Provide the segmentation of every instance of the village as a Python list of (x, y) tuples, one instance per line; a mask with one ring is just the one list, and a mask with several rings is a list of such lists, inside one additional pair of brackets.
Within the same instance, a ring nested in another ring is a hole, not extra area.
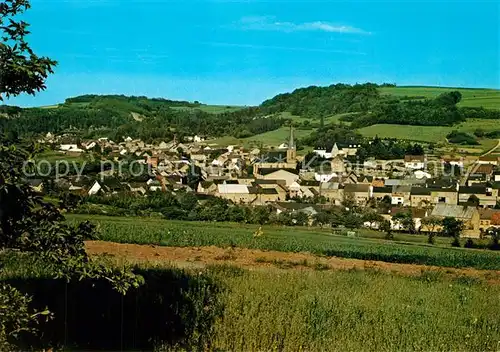
[[(398, 213), (410, 213), (414, 223), (415, 231), (424, 232), (432, 231), (425, 220), (429, 218), (443, 219), (449, 217), (459, 220), (464, 224), (463, 237), (482, 238), (490, 227), (500, 226), (500, 210), (496, 210), (499, 200), (500, 179), (499, 156), (484, 155), (474, 160), (459, 157), (445, 159), (429, 158), (425, 155), (407, 155), (401, 160), (368, 160), (362, 163), (349, 162), (357, 154), (358, 145), (335, 146), (330, 150), (315, 148), (314, 153), (321, 162), (313, 164), (297, 154), (293, 128), (291, 128), (288, 141), (270, 150), (248, 149), (237, 146), (222, 148), (212, 145), (199, 136), (188, 137), (185, 142), (161, 142), (157, 146), (127, 137), (123, 142), (116, 143), (105, 138), (77, 143), (59, 144), (59, 138), (49, 134), (39, 142), (56, 145), (62, 155), (75, 157), (83, 155), (104, 154), (109, 167), (91, 175), (66, 176), (57, 180), (58, 188), (83, 196), (118, 194), (133, 194), (144, 196), (151, 192), (175, 192), (181, 190), (199, 195), (221, 198), (236, 204), (255, 206), (270, 205), (278, 214), (282, 212), (304, 213), (311, 218), (322, 209), (350, 204), (360, 208), (382, 203), (381, 217), (389, 221), (393, 230), (404, 230), (404, 226), (393, 218)], [(138, 177), (123, 180), (122, 170), (114, 168), (114, 164), (126, 159), (144, 167)], [(43, 182), (39, 179), (31, 179), (31, 183), (37, 191), (43, 192)], [(197, 182), (190, 183), (186, 181), (189, 176), (197, 176)], [(365, 223), (368, 227), (377, 228), (379, 224)]]

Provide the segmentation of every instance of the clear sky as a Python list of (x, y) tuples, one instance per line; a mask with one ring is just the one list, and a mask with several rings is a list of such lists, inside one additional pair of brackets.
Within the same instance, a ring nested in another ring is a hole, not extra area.
[(6, 103), (24, 106), (49, 105), (64, 101), (66, 97), (89, 93), (139, 95), (198, 101), (214, 104), (253, 105), (282, 92), (309, 85), (327, 85), (333, 83), (392, 82), (401, 85), (428, 85), (500, 88), (500, 0), (444, 1), (375, 1), (249, 0), (245, 1), (137, 0), (32, 0), (32, 8), (23, 16), (31, 25), (30, 41), (38, 54), (48, 56), (59, 62), (56, 72), (48, 81), (48, 90), (34, 97), (21, 96)]

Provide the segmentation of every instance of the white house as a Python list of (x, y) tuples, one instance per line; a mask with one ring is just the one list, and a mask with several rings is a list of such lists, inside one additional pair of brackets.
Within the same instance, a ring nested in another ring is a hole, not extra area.
[(315, 180), (323, 183), (324, 182), (328, 182), (333, 178), (339, 176), (335, 173), (323, 174), (315, 173)]
[(405, 167), (406, 169), (415, 170), (420, 170), (425, 168), (425, 156), (423, 155), (406, 155), (404, 159)]
[(96, 145), (96, 143), (94, 142), (90, 142), (90, 143), (86, 145), (85, 149), (88, 150), (89, 150), (95, 147)]
[(61, 144), (60, 146), (60, 150), (63, 151), (79, 152), (83, 152), (83, 150), (79, 148), (77, 144)]
[(447, 163), (452, 166), (456, 166), (460, 168), (464, 168), (464, 163), (463, 158), (444, 158), (441, 160), (443, 164), (445, 164)]
[(193, 138), (193, 141), (197, 143), (199, 143), (205, 141), (205, 138), (195, 135)]
[(97, 194), (102, 188), (102, 186), (98, 183), (100, 182), (95, 181), (91, 188), (89, 189), (88, 194), (89, 196)]
[(417, 179), (421, 179), (425, 178), (428, 179), (432, 178), (432, 176), (431, 174), (421, 170), (418, 170), (414, 172), (414, 174)]

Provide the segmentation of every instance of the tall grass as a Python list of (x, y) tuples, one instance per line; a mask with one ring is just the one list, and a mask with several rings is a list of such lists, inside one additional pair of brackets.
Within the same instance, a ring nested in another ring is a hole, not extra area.
[(232, 274), (226, 270), (217, 275), (228, 287), (223, 300), (225, 304), (224, 315), (217, 323), (214, 345), (220, 350), (305, 351), (473, 351), (499, 350), (500, 343), (500, 287), (422, 279), (408, 278), (368, 272), (304, 272), (300, 271), (272, 272), (245, 272)]
[[(147, 267), (136, 269), (145, 276), (145, 285), (128, 293), (120, 311), (120, 296), (99, 285), (80, 283), (68, 290), (70, 306), (65, 319), (64, 296), (64, 284), (45, 280), (46, 272), (24, 258), (17, 258), (20, 265), (16, 265), (16, 254), (1, 253), (8, 275), (0, 275), (0, 280), (17, 281), (22, 286), (30, 287), (41, 308), (46, 304), (57, 313), (52, 329), (42, 326), (50, 341), (61, 340), (67, 328), (74, 342), (98, 341), (107, 337), (109, 346), (117, 344), (112, 340), (120, 338), (129, 346), (147, 346), (152, 340), (163, 350), (171, 351), (183, 346), (190, 350), (207, 350), (230, 351), (478, 351), (497, 351), (500, 347), (500, 285), (491, 285), (467, 278), (447, 279), (436, 274), (422, 273), (421, 277), (406, 277), (366, 270), (334, 271), (310, 271), (273, 269), (250, 271), (228, 266), (212, 266), (200, 271)], [(80, 350), (90, 349), (80, 343)], [(30, 275), (28, 267), (34, 267)], [(65, 320), (71, 322), (68, 328)]]
[(335, 236), (327, 233), (311, 231), (305, 229), (265, 227), (263, 236), (255, 239), (253, 235), (258, 226), (224, 223), (213, 223), (166, 221), (158, 220), (154, 221), (137, 218), (114, 218), (96, 217), (92, 220), (99, 225), (101, 240), (123, 243), (144, 244), (153, 244), (165, 246), (208, 246), (212, 245), (224, 248), (232, 246), (288, 252), (308, 252), (319, 255), (332, 256), (369, 260), (377, 260), (389, 262), (433, 265), (447, 267), (471, 267), (481, 269), (500, 269), (500, 253), (487, 251), (447, 248), (430, 246), (422, 244), (398, 243), (378, 239), (364, 238), (349, 238), (342, 236)]

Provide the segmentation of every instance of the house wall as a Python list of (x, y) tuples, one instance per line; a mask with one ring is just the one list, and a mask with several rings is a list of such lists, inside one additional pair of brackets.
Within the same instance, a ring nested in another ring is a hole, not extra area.
[(410, 201), (411, 207), (422, 207), (424, 206), (432, 203), (432, 196), (430, 195), (411, 195), (411, 197)]
[(370, 194), (367, 192), (355, 192), (351, 193), (347, 193), (350, 194), (352, 196), (357, 205), (366, 205), (366, 204), (370, 198)]
[(250, 203), (255, 200), (256, 196), (255, 194), (232, 193), (216, 193), (215, 196), (228, 200), (229, 200), (235, 203), (243, 203), (247, 204)]
[(423, 162), (405, 162), (405, 167), (408, 169), (418, 170), (419, 169), (424, 169), (425, 167), (425, 163)]
[(263, 205), (268, 203), (275, 202), (284, 201), (285, 197), (282, 198), (279, 194), (259, 194), (255, 195), (254, 193), (254, 199), (252, 204), (257, 205)]
[(475, 211), (470, 220), (466, 222), (467, 221), (464, 221), (465, 227), (462, 237), (469, 238), (480, 238), (481, 234), (480, 229), (480, 217), (479, 212)]
[(330, 203), (336, 205), (340, 205), (342, 202), (344, 198), (344, 194), (343, 189), (338, 189), (336, 190), (322, 190), (321, 195), (325, 197)]
[(282, 170), (274, 172), (273, 172), (267, 175), (259, 177), (262, 179), (275, 180), (283, 180), (286, 182), (286, 186), (289, 186), (295, 182), (299, 180), (299, 176), (289, 172)]
[[(493, 193), (490, 197), (484, 194), (475, 194), (475, 195), (479, 200), (479, 205), (485, 207), (492, 207), (496, 205), (497, 200), (497, 196)], [(463, 193), (459, 195), (459, 202), (467, 202), (469, 199), (473, 194), (469, 194)]]
[(491, 220), (489, 219), (480, 219), (479, 227), (480, 231), (485, 231), (491, 227)]
[(397, 205), (400, 204), (405, 206), (410, 204), (410, 193), (393, 193), (391, 196), (391, 202), (393, 205)]
[[(458, 192), (445, 192), (433, 191), (431, 194), (431, 200), (432, 204), (437, 204), (441, 203), (446, 204), (451, 204), (455, 205), (458, 204)], [(440, 202), (440, 198), (445, 198), (445, 202)]]
[(373, 198), (374, 198), (379, 201), (383, 200), (385, 196), (389, 196), (387, 197), (392, 198), (392, 193), (373, 193)]

